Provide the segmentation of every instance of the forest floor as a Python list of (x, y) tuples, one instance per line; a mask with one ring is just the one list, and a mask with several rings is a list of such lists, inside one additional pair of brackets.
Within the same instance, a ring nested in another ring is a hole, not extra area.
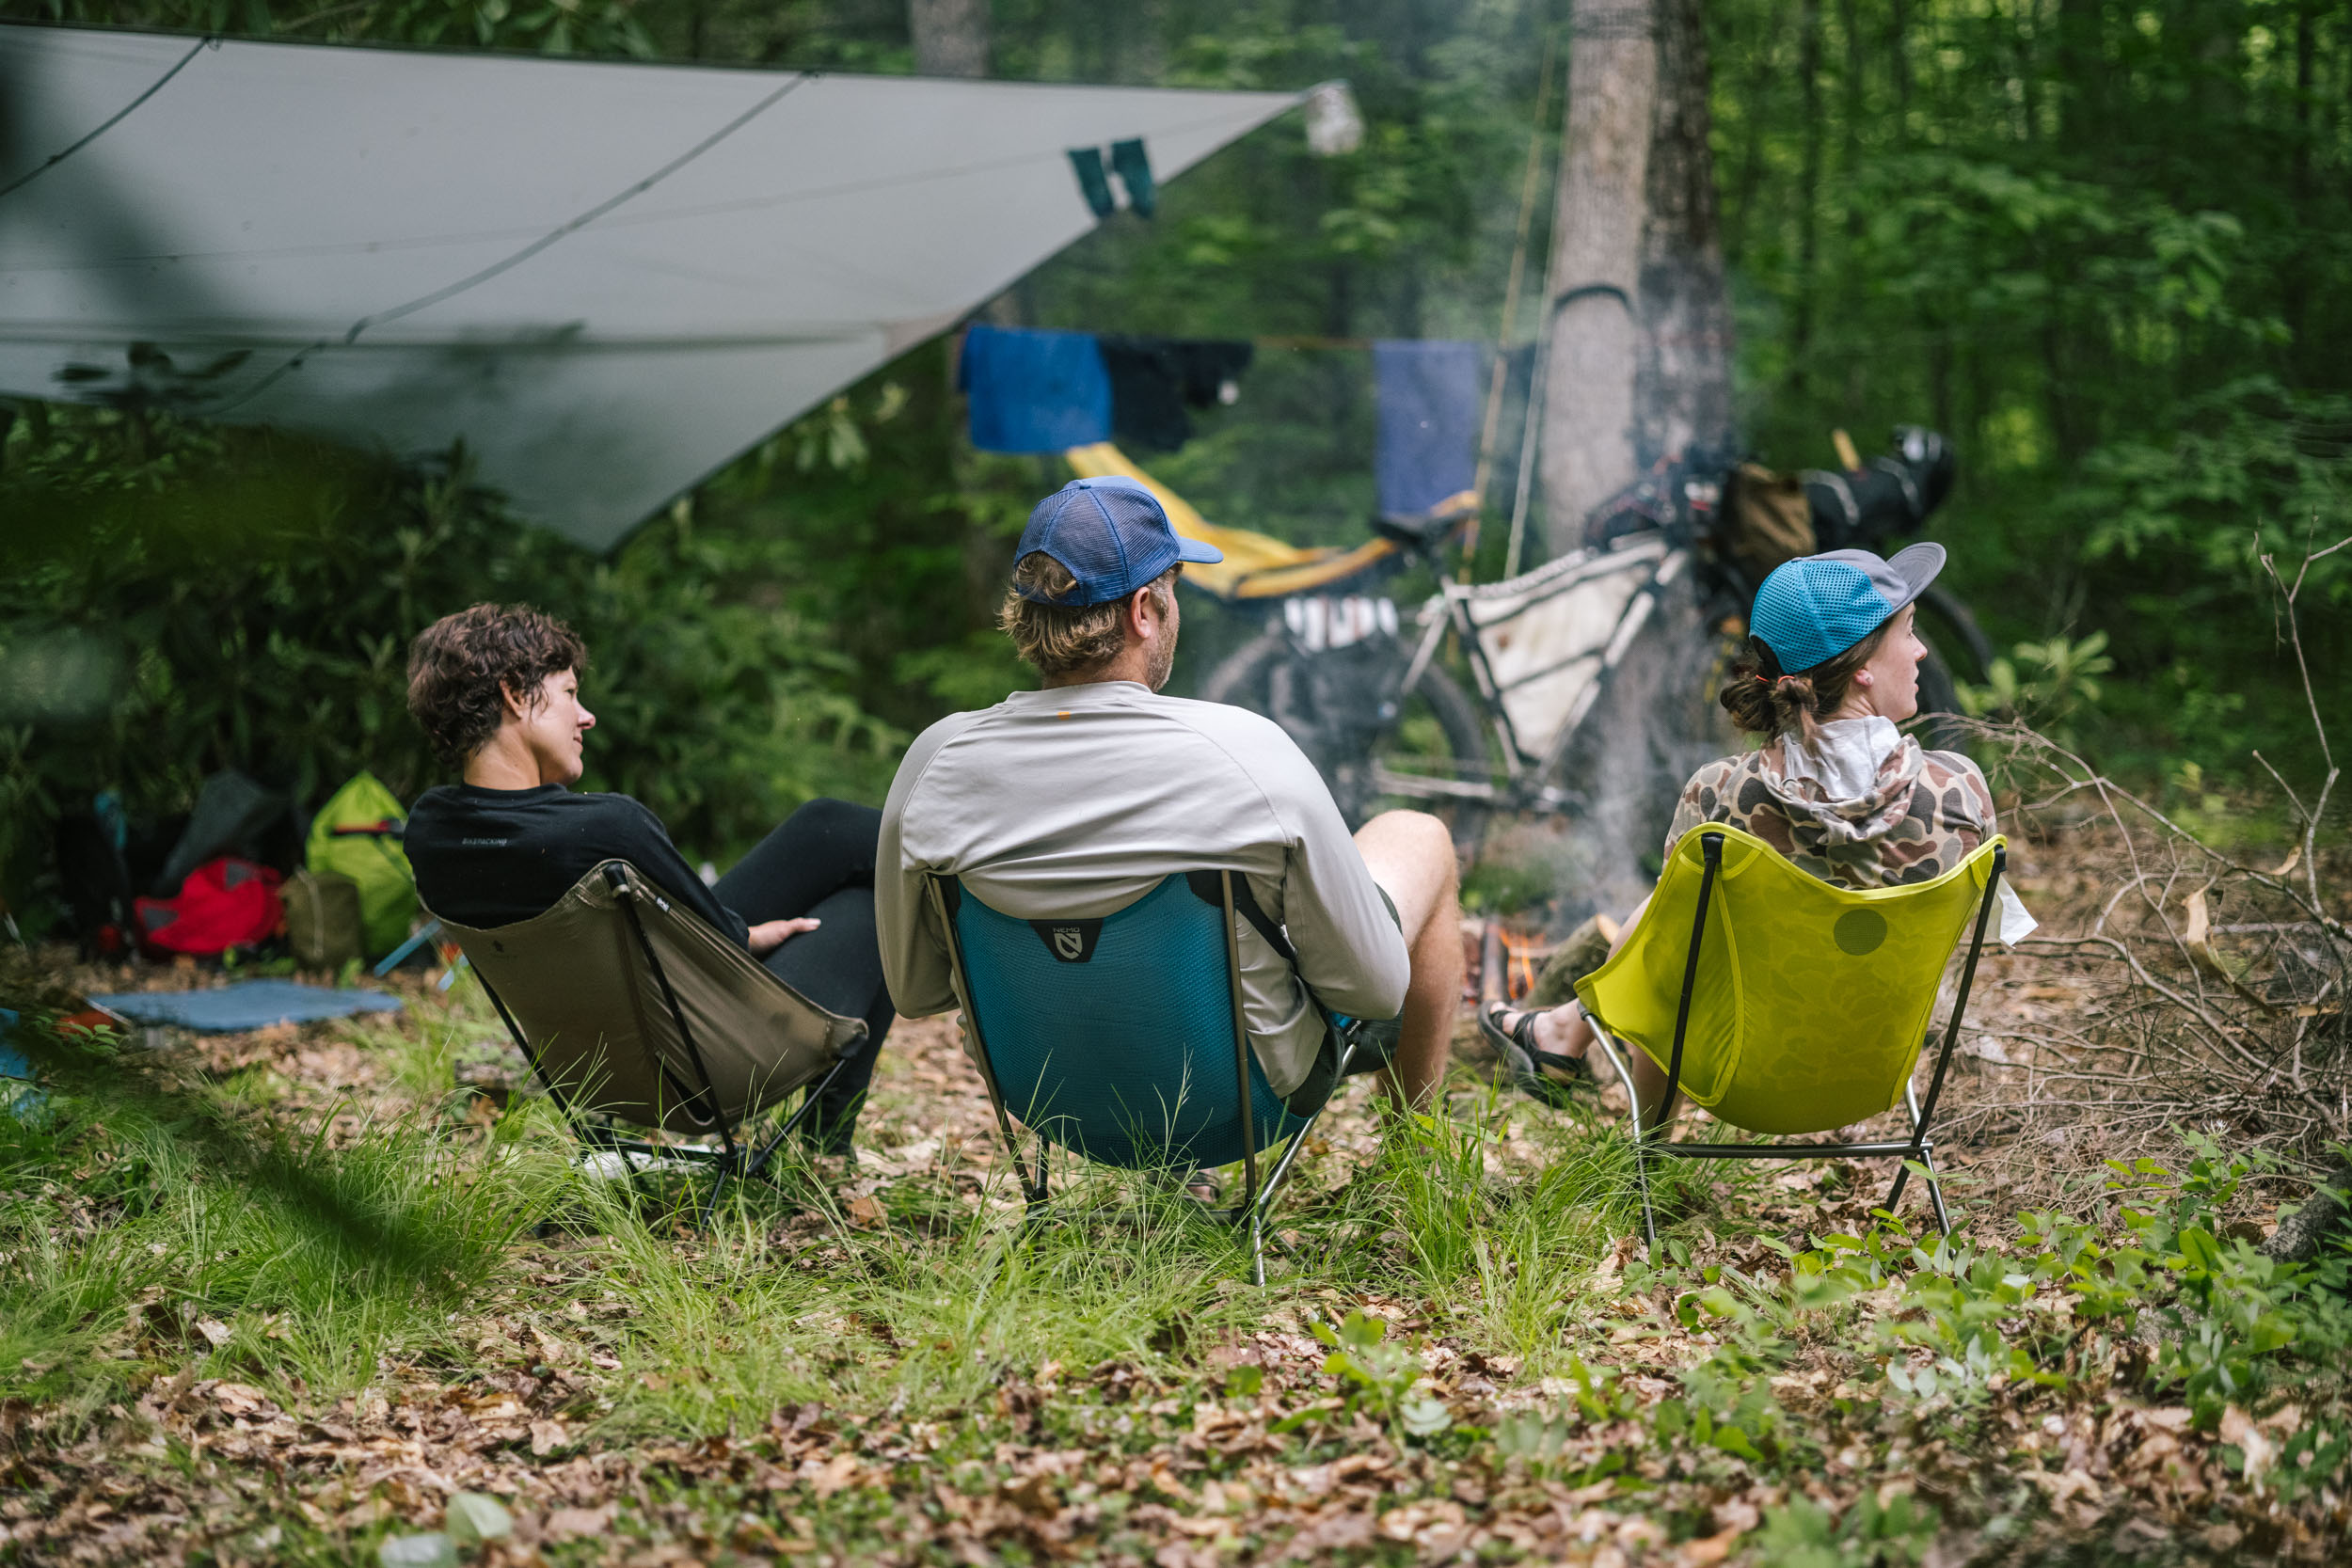
[[(2281, 1271), (2255, 1251), (2292, 1188), (2196, 1134), (2015, 1116), (2046, 1066), (2017, 1041), (2040, 1018), (2086, 1006), (2087, 974), (2065, 959), (1991, 956), (1952, 1091), (1947, 1184), (1960, 1231), (1939, 1242), (1916, 1180), (1897, 1214), (1881, 1211), (1893, 1164), (1680, 1166), (1657, 1178), (1664, 1245), (1645, 1257), (1628, 1143), (1602, 1098), (1561, 1113), (1488, 1084), (1489, 1059), (1465, 1029), (1434, 1136), (1384, 1139), (1360, 1079), (1327, 1116), (1281, 1208), (1270, 1285), (1250, 1287), (1244, 1250), (1174, 1193), (1120, 1174), (1057, 1169), (1060, 1222), (1024, 1233), (982, 1089), (947, 1020), (903, 1022), (889, 1035), (855, 1165), (799, 1163), (692, 1228), (682, 1184), (649, 1198), (587, 1172), (474, 987), (403, 983), (404, 1015), (231, 1036), (134, 1040), (45, 1026), (76, 990), (210, 983), (196, 972), (76, 969), (59, 956), (1, 974), (43, 1095), (0, 1115), (0, 1562), (973, 1563), (1091, 1560), (1169, 1568), (1284, 1561), (1866, 1564), (2344, 1560), (2352, 1544), (2343, 1265)], [(2058, 846), (2018, 869), (2045, 923), (2096, 895)]]

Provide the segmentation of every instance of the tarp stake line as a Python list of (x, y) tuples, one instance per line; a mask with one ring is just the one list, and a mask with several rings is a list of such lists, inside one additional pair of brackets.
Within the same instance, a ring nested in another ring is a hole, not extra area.
[(0, 198), (5, 198), (82, 150), (144, 104), (183, 71), (202, 49), (218, 43), (217, 36), (207, 35), (197, 41), (183, 56), (151, 85), (118, 112), (78, 140), (0, 189)]
[[(503, 274), (645, 191), (691, 163), (761, 115), (782, 98), (822, 73), (811, 71), (794, 77), (660, 169), (546, 234), (513, 254), (439, 290), (355, 322), (342, 340), (347, 347), (372, 326), (387, 324), (442, 302)], [(312, 354), (329, 345), (323, 339), (301, 350), (240, 397), (215, 412), (226, 412), (260, 394)]]

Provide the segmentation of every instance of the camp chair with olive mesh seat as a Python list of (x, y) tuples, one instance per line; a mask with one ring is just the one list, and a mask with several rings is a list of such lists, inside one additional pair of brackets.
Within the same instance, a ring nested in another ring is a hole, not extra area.
[[(1720, 824), (1701, 824), (1681, 837), (1630, 940), (1577, 987), (1601, 1050), (1629, 1091), (1645, 1234), (1656, 1248), (1647, 1164), (1655, 1157), (1726, 1159), (1905, 1158), (1887, 1202), (1899, 1203), (1913, 1162), (1924, 1168), (1937, 1223), (1950, 1231), (1929, 1131), (1959, 1034), (2005, 863), (2005, 839), (1992, 838), (1948, 873), (1915, 885), (1848, 891), (1805, 874), (1756, 837)], [(1828, 1132), (1905, 1105), (1911, 1135), (1888, 1142), (1663, 1142), (1679, 1091), (1731, 1127), (1777, 1138)], [(1974, 914), (1974, 931), (1924, 1104), (1911, 1086), (1945, 969)], [(1645, 1127), (1622, 1048), (1643, 1050), (1668, 1077), (1659, 1127)]]
[[(1049, 1198), (1044, 1148), (1025, 1162), (1013, 1123), (1088, 1160), (1124, 1168), (1178, 1172), (1243, 1163), (1246, 1184), (1239, 1202), (1216, 1216), (1248, 1230), (1253, 1281), (1264, 1284), (1263, 1218), (1329, 1095), (1354, 1064), (1394, 1051), (1393, 1034), (1377, 1023), (1329, 1018), (1327, 1039), (1309, 1079), (1285, 1099), (1274, 1094), (1250, 1047), (1242, 1010), (1235, 917), (1246, 918), (1286, 958), (1292, 957), (1284, 934), (1260, 912), (1244, 879), (1227, 870), (1170, 874), (1141, 897), (1106, 917), (1024, 920), (993, 909), (950, 877), (930, 879), (966, 1028), (1033, 1220)], [(1259, 1164), (1276, 1143), (1288, 1145), (1262, 1184)]]
[[(704, 1216), (713, 1213), (728, 1180), (761, 1176), (777, 1146), (809, 1115), (822, 1090), (867, 1043), (866, 1022), (823, 1009), (787, 985), (623, 860), (594, 867), (554, 906), (535, 918), (477, 929), (442, 918), (443, 930), (460, 946), (515, 1039), (584, 1143), (625, 1160), (680, 1160), (712, 1166), (716, 1176)], [(805, 1085), (811, 1089), (800, 1109), (756, 1151), (738, 1140), (737, 1131)], [(614, 1122), (705, 1140), (704, 1146), (660, 1145), (618, 1134)]]

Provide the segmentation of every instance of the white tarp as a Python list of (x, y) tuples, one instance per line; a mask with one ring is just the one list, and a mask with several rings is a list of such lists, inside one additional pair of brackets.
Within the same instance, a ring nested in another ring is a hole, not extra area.
[(54, 399), (151, 404), (206, 418), (294, 427), (403, 455), (441, 451), (461, 437), (520, 512), (592, 546), (607, 547), (668, 499), (834, 391), (953, 321), (1095, 226), (1067, 152), (1140, 136), (1162, 182), (1299, 101), (1300, 95), (843, 76), (258, 42), (0, 24), (0, 393)]
[(1449, 588), (1465, 600), (1482, 655), (1501, 699), (1520, 753), (1532, 760), (1547, 760), (1591, 708), (1604, 677), (1642, 628), (1646, 591), (1668, 580), (1684, 557), (1670, 554), (1663, 536), (1653, 533), (1621, 539), (1613, 549), (1575, 551), (1518, 578), (1475, 588)]

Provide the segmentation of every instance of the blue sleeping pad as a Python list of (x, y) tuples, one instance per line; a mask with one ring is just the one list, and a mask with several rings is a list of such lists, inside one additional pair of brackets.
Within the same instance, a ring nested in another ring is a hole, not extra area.
[[(1237, 1070), (1233, 993), (1217, 873), (1171, 874), (1137, 901), (1100, 920), (1023, 920), (990, 908), (957, 882), (945, 885), (981, 1041), (1006, 1110), (1045, 1138), (1094, 1161), (1128, 1168), (1201, 1168), (1239, 1162), (1246, 1154)], [(1247, 1078), (1261, 1152), (1308, 1124), (1286, 1110), (1249, 1051)]]

